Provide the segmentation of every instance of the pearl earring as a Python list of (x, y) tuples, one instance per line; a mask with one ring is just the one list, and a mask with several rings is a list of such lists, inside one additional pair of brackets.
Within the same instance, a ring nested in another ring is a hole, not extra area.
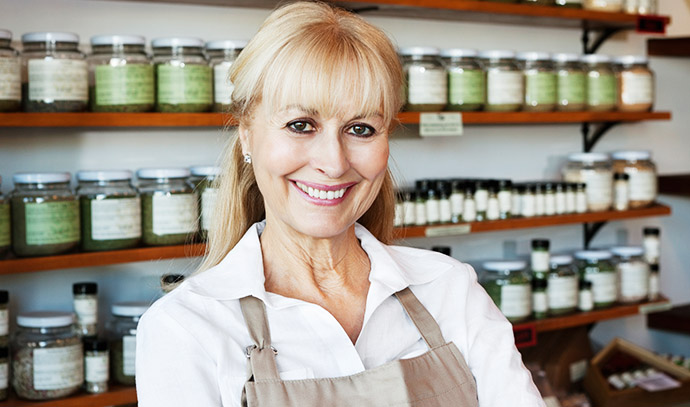
[(250, 154), (249, 153), (245, 153), (243, 157), (245, 163), (249, 164), (252, 163), (252, 159)]

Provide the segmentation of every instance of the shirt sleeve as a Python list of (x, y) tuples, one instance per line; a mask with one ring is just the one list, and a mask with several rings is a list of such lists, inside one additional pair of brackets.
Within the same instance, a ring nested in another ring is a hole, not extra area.
[(201, 406), (210, 407), (222, 405), (220, 393), (215, 375), (215, 363), (195, 337), (177, 321), (155, 305), (142, 318), (138, 324), (136, 343), (136, 382), (138, 407), (178, 407)]
[(477, 280), (477, 276), (472, 267), (468, 266), (468, 290), (466, 298), (468, 354), (468, 364), (476, 380), (479, 405), (481, 407), (546, 407), (544, 402), (532, 379), (531, 375), (522, 362), (522, 357), (515, 346), (512, 325), (503, 315)]

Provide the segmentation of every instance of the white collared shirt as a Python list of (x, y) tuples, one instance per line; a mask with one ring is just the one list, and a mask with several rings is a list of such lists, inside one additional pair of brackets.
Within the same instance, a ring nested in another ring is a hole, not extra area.
[(356, 225), (355, 232), (371, 262), (370, 284), (361, 334), (354, 345), (339, 323), (328, 311), (317, 305), (265, 291), (262, 256), (259, 236), (265, 223), (256, 223), (220, 264), (187, 280), (152, 306), (140, 320), (137, 333), (136, 364), (137, 393), (140, 407), (191, 407), (240, 406), (242, 389), (247, 378), (246, 348), (252, 344), (240, 309), (239, 298), (251, 295), (265, 301), (273, 345), (280, 352), (276, 359), (281, 378), (285, 380), (347, 376), (382, 365), (393, 360), (417, 356), (429, 350), (426, 343), (393, 294), (408, 286), (437, 321), (446, 340), (454, 342), (464, 356), (476, 380), (480, 407), (538, 407), (544, 404), (515, 347), (511, 326), (478, 283), (474, 269), (445, 255), (429, 251), (382, 244), (361, 225)]

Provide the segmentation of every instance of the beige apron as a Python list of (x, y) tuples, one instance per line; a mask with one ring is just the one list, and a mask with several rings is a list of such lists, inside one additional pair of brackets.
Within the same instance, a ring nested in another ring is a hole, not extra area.
[(255, 297), (244, 297), (239, 301), (251, 337), (255, 344), (247, 348), (249, 379), (245, 385), (242, 397), (242, 405), (250, 407), (330, 407), (405, 406), (428, 407), (435, 406), (478, 407), (475, 381), (461, 353), (453, 343), (446, 343), (438, 325), (431, 315), (408, 288), (395, 294), (430, 348), (428, 352), (414, 358), (392, 361), (381, 366), (349, 376), (329, 378), (294, 380), (280, 380), (275, 358), (278, 352), (272, 347), (264, 303)]

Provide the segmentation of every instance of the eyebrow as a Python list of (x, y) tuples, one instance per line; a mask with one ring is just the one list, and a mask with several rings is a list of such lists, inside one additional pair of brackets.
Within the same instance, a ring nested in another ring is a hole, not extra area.
[[(293, 109), (301, 111), (309, 115), (316, 116), (320, 115), (318, 110), (301, 105), (295, 104), (291, 104), (280, 110), (281, 112), (285, 112)], [(367, 114), (363, 113), (360, 113), (349, 119), (350, 120), (358, 120), (363, 119), (369, 117), (374, 117), (383, 118), (383, 114), (380, 113), (376, 113), (372, 115)]]

